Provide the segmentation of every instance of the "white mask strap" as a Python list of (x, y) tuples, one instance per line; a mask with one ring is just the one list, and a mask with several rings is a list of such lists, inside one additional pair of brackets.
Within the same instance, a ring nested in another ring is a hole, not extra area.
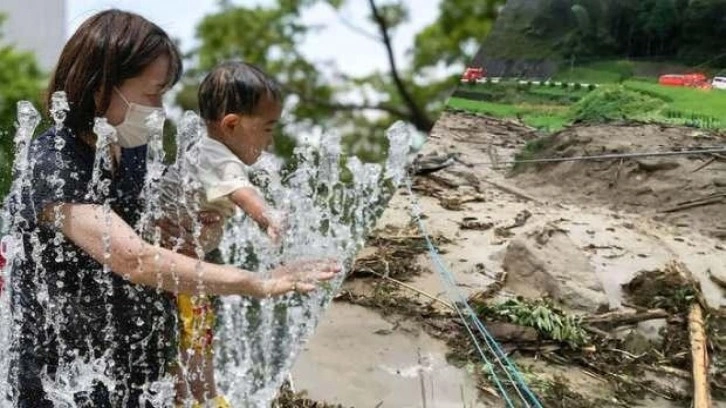
[(117, 87), (113, 87), (114, 90), (126, 104), (128, 106), (130, 106), (130, 104), (123, 94), (120, 91)]

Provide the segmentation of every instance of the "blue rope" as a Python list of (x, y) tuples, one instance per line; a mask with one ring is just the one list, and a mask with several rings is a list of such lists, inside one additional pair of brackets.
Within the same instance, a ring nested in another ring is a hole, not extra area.
[(453, 273), (449, 271), (435, 247), (420, 216), (421, 211), (411, 185), (411, 179), (407, 178), (405, 183), (412, 202), (412, 214), (426, 242), (431, 259), (437, 267), (438, 273), (451, 297), (456, 310), (463, 322), (483, 360), (489, 367), (493, 378), (508, 406), (513, 406), (510, 398), (493, 369), (493, 366), (483, 351), (475, 335), (469, 326), (458, 304), (464, 305), (466, 311), (479, 333), (483, 338), (489, 350), (494, 356), (498, 364), (505, 372), (521, 399), (527, 407), (532, 406), (536, 408), (542, 408), (541, 404), (528, 386), (521, 373), (516, 366), (507, 356), (498, 343), (488, 331), (457, 286)]

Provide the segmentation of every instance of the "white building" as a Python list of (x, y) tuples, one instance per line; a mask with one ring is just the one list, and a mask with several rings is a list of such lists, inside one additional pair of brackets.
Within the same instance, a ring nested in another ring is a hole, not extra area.
[(10, 44), (21, 50), (33, 52), (41, 68), (47, 71), (51, 71), (56, 63), (66, 39), (66, 0), (0, 0), (0, 14), (4, 14), (5, 20), (0, 26), (0, 44)]

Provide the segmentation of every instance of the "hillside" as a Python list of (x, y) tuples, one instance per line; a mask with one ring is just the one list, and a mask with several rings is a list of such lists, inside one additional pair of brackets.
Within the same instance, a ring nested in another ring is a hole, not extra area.
[(509, 0), (501, 12), (492, 31), (484, 41), (473, 61), (473, 65), (486, 66), (493, 76), (551, 76), (558, 66), (588, 63), (604, 59), (620, 59), (677, 62), (693, 66), (720, 68), (726, 67), (726, 26), (722, 23), (726, 12), (726, 0), (645, 0), (637, 2), (622, 0)]

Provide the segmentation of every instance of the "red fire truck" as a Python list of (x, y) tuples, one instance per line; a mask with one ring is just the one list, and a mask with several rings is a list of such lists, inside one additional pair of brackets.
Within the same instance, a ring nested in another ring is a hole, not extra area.
[(486, 72), (484, 68), (480, 67), (467, 67), (463, 74), (461, 78), (461, 82), (470, 83), (475, 83), (479, 80), (484, 78), (486, 76)]
[(699, 73), (693, 73), (689, 74), (670, 74), (659, 76), (659, 84), (666, 86), (689, 87), (695, 88), (710, 89), (711, 86), (706, 75)]

